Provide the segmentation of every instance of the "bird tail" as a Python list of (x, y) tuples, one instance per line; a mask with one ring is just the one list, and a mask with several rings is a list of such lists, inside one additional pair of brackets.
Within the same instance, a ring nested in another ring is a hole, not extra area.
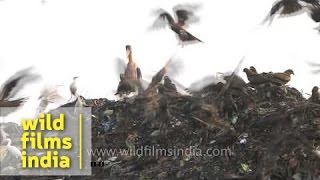
[(192, 33), (187, 32), (189, 38), (187, 39), (190, 41), (195, 41), (193, 40), (198, 41), (200, 41), (198, 42), (205, 43), (203, 41), (191, 34)]

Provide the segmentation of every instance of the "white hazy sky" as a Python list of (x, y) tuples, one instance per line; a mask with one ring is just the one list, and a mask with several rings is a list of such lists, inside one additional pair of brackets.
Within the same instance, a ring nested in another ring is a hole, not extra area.
[[(305, 14), (288, 18), (276, 19), (270, 27), (260, 25), (272, 6), (275, 0), (231, 0), (227, 1), (215, 0), (186, 1), (178, 0), (54, 0), (47, 0), (43, 5), (40, 0), (1, 0), (0, 8), (0, 83), (19, 69), (32, 66), (43, 76), (43, 82), (27, 87), (22, 95), (31, 96), (31, 101), (38, 97), (41, 87), (45, 84), (57, 84), (64, 85), (63, 89), (65, 96), (69, 98), (69, 85), (73, 76), (79, 76), (79, 92), (87, 98), (106, 97), (112, 99), (118, 83), (118, 75), (115, 70), (114, 61), (116, 57), (125, 57), (125, 44), (131, 44), (133, 48), (133, 56), (138, 65), (142, 70), (143, 75), (152, 74), (159, 70), (168, 59), (174, 54), (184, 61), (184, 70), (176, 79), (186, 86), (203, 77), (218, 72), (232, 71), (240, 59), (245, 56), (243, 67), (253, 65), (260, 71), (283, 71), (291, 67), (295, 72), (290, 85), (309, 93), (314, 85), (318, 85), (320, 75), (312, 75), (306, 61), (312, 61), (319, 62), (320, 58), (319, 48), (320, 36), (314, 29), (317, 25)], [(152, 9), (162, 8), (172, 12), (172, 7), (178, 3), (191, 3), (193, 2), (202, 3), (202, 8), (197, 12), (201, 19), (199, 23), (189, 27), (188, 30), (206, 43), (190, 45), (184, 48), (178, 47), (174, 34), (168, 29), (158, 31), (148, 32), (147, 30), (154, 20), (150, 13)], [(24, 114), (33, 115), (35, 103), (28, 103), (28, 108), (23, 109)], [(13, 119), (10, 115), (7, 119)], [(241, 72), (241, 76), (246, 76)]]

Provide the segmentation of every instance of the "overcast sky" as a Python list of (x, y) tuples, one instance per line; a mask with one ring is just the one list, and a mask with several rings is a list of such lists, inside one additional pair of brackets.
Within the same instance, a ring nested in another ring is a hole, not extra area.
[[(31, 102), (26, 105), (30, 108), (22, 110), (25, 114), (34, 114), (35, 100), (39, 94), (41, 87), (45, 84), (56, 84), (63, 85), (62, 94), (69, 99), (69, 86), (74, 76), (79, 76), (79, 92), (87, 98), (95, 98), (106, 97), (112, 99), (118, 84), (119, 76), (115, 70), (114, 61), (116, 57), (125, 58), (125, 44), (131, 44), (133, 49), (133, 57), (142, 71), (144, 77), (148, 77), (158, 71), (171, 56), (175, 55), (184, 61), (184, 68), (181, 74), (175, 78), (187, 87), (193, 82), (207, 75), (213, 75), (217, 72), (224, 72), (233, 70), (241, 58), (245, 56), (243, 67), (253, 65), (260, 71), (283, 71), (291, 67), (295, 72), (290, 85), (309, 93), (314, 85), (319, 85), (319, 75), (312, 75), (306, 61), (312, 61), (319, 62), (320, 58), (319, 48), (320, 36), (314, 29), (317, 25), (305, 14), (288, 18), (276, 19), (270, 27), (260, 25), (274, 2), (273, 0), (233, 0), (229, 1), (207, 0), (195, 1), (202, 4), (202, 8), (196, 13), (202, 18), (200, 22), (189, 27), (188, 30), (204, 42), (187, 46), (183, 48), (177, 46), (178, 43), (173, 32), (168, 29), (149, 32), (148, 28), (156, 18), (150, 15), (152, 9), (162, 8), (172, 13), (172, 7), (179, 3), (193, 3), (193, 1), (165, 0), (48, 0), (44, 3), (40, 0), (1, 0), (0, 5), (0, 83), (19, 69), (32, 66), (44, 77), (42, 82), (26, 88), (22, 95), (31, 96)], [(240, 75), (245, 78), (245, 74), (241, 72)], [(9, 115), (8, 119), (13, 119)]]

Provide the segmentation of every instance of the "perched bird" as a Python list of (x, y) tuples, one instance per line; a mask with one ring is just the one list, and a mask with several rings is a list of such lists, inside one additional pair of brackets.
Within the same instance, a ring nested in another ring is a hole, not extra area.
[(264, 73), (257, 73), (256, 69), (251, 67), (252, 70), (245, 68), (243, 71), (245, 72), (250, 83), (250, 84), (254, 85), (258, 85), (267, 83), (271, 83), (279, 86), (287, 84), (291, 79), (291, 75), (295, 73), (290, 69), (289, 69), (282, 73), (275, 73), (271, 72), (267, 73), (263, 72)]
[(164, 84), (163, 85), (166, 90), (173, 92), (177, 92), (177, 88), (176, 88), (175, 84), (172, 83), (171, 79), (167, 76), (165, 76), (164, 79)]
[(128, 63), (125, 70), (124, 74), (125, 78), (133, 80), (141, 79), (142, 78), (142, 74), (140, 68), (138, 68), (132, 57), (132, 49), (130, 45), (126, 45), (126, 50), (128, 59)]
[(198, 42), (202, 42), (202, 41), (184, 29), (186, 28), (188, 24), (194, 23), (199, 21), (199, 17), (198, 17), (194, 14), (194, 10), (196, 10), (201, 6), (197, 5), (189, 5), (185, 4), (183, 5), (176, 5), (173, 9), (176, 18), (174, 19), (169, 13), (162, 9), (159, 9), (156, 13), (158, 16), (157, 20), (154, 22), (153, 26), (154, 28), (161, 27), (165, 27), (165, 25), (169, 25), (172, 31), (174, 31), (177, 35), (179, 42), (179, 43), (183, 48), (184, 43)]
[(254, 66), (250, 66), (249, 69), (250, 71), (257, 74), (257, 71), (255, 67)]
[(124, 95), (129, 95), (130, 93), (135, 91), (135, 86), (132, 81), (129, 80), (124, 77), (124, 74), (120, 74), (120, 81), (117, 88), (117, 93), (116, 91), (115, 95), (119, 95), (121, 97)]
[(70, 85), (71, 98), (69, 99), (72, 100), (73, 98), (77, 98), (78, 94), (77, 95), (77, 90), (76, 81), (78, 77), (74, 77), (72, 83)]
[(16, 147), (11, 145), (11, 139), (7, 138), (6, 138), (5, 142), (7, 142), (7, 145), (6, 145), (8, 152), (9, 153), (14, 157), (18, 159), (20, 159), (21, 155), (21, 154), (20, 150)]
[(295, 75), (294, 74), (293, 70), (289, 69), (284, 72), (282, 73), (268, 73), (268, 74), (270, 78), (275, 78), (273, 79), (277, 80), (283, 85), (287, 84), (291, 79), (291, 75)]
[[(115, 95), (119, 95), (121, 96), (130, 94), (131, 92), (135, 92), (137, 87), (139, 93), (141, 93), (143, 91), (142, 82), (143, 84), (141, 69), (138, 67), (137, 66), (132, 57), (132, 49), (130, 45), (126, 45), (126, 50), (128, 61), (127, 65), (123, 71), (121, 67), (120, 77), (120, 81), (117, 88), (117, 93), (116, 91)], [(118, 65), (123, 64), (123, 60), (119, 58), (116, 60), (118, 61)]]
[[(254, 73), (258, 74), (258, 73), (255, 67), (254, 66), (250, 66), (249, 69), (251, 71)], [(260, 75), (266, 76), (268, 74), (273, 73), (271, 71), (267, 73), (265, 72), (260, 73)]]
[(10, 107), (12, 108), (1, 111), (0, 117), (1, 116), (6, 116), (11, 113), (13, 112), (25, 102), (26, 98), (21, 98), (13, 99), (23, 88), (26, 85), (39, 79), (40, 79), (40, 76), (31, 72), (32, 68), (27, 68), (20, 71), (19, 71), (13, 75), (4, 82), (0, 90), (0, 107)]
[(320, 6), (318, 0), (279, 0), (273, 5), (269, 13), (269, 14), (264, 21), (265, 22), (269, 20), (270, 20), (270, 24), (271, 23), (276, 13), (280, 14), (281, 15), (291, 15), (295, 13), (297, 13), (304, 9), (304, 8), (310, 11), (311, 18), (315, 21), (317, 15), (315, 15), (317, 11), (317, 10), (313, 9)]
[(166, 96), (171, 96), (169, 97), (176, 96), (180, 96), (180, 93), (178, 93), (177, 89), (174, 83), (173, 84), (171, 80), (168, 76), (164, 76), (164, 80), (163, 84), (159, 84), (158, 88), (158, 92), (160, 96), (160, 100), (163, 95)]
[(246, 68), (245, 67), (243, 71), (246, 73), (247, 77), (248, 80), (250, 84), (254, 86), (263, 84), (271, 82), (273, 80), (271, 80), (264, 76), (263, 75), (252, 72), (250, 69)]
[(316, 104), (320, 103), (319, 94), (319, 90), (318, 86), (314, 86), (312, 90), (312, 94), (310, 98), (309, 97), (308, 101), (314, 103), (318, 103)]

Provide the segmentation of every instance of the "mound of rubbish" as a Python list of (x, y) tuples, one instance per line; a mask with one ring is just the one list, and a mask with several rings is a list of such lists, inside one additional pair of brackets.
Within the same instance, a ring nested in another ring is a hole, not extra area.
[[(106, 99), (84, 99), (84, 105), (92, 107), (92, 141), (93, 149), (104, 153), (92, 155), (92, 162), (97, 162), (97, 167), (92, 168), (92, 177), (62, 177), (66, 179), (203, 179), (269, 179), (273, 180), (294, 179), (320, 179), (320, 104), (309, 101), (295, 88), (268, 84), (252, 87), (246, 85), (240, 88), (231, 84), (226, 89), (224, 84), (218, 83), (209, 85), (196, 92), (191, 92), (191, 95), (183, 95), (173, 90), (167, 89), (161, 85), (152, 93), (139, 95), (117, 101), (110, 101)], [(58, 177), (24, 177), (23, 179), (58, 179)], [(64, 106), (74, 106), (76, 102)]]

